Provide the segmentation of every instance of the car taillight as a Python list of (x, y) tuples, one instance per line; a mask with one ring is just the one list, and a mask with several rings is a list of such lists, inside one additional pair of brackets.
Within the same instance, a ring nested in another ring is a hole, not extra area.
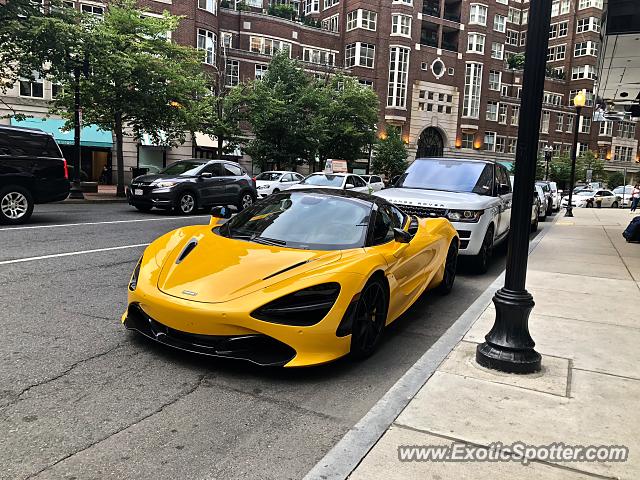
[(64, 176), (68, 181), (69, 177), (68, 164), (66, 160), (67, 159), (63, 159)]

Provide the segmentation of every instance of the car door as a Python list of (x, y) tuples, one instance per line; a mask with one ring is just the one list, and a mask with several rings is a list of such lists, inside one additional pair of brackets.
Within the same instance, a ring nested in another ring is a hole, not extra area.
[(196, 185), (200, 198), (201, 205), (213, 205), (217, 203), (217, 199), (225, 196), (225, 189), (224, 180), (222, 177), (222, 169), (220, 163), (212, 163), (207, 165), (200, 171), (200, 175), (195, 185)]
[(352, 181), (348, 183), (353, 183), (354, 187), (354, 189), (353, 190), (358, 192), (365, 193), (370, 193), (371, 189), (367, 183), (360, 177), (356, 175), (353, 175), (349, 177), (353, 180)]
[(227, 203), (234, 203), (238, 201), (242, 190), (245, 186), (242, 181), (243, 179), (243, 173), (241, 168), (236, 165), (229, 163), (222, 163), (222, 174), (225, 187), (224, 202)]
[(294, 179), (292, 174), (288, 173), (282, 176), (279, 182), (279, 187), (277, 187), (281, 190), (285, 190), (292, 186), (294, 183)]
[(507, 234), (510, 228), (510, 223), (512, 211), (512, 185), (506, 168), (502, 165), (498, 165), (499, 178), (501, 186), (502, 184), (507, 191), (501, 194), (501, 199), (503, 203), (503, 209), (501, 217), (501, 223), (503, 227), (503, 232)]
[(612, 194), (608, 191), (604, 190), (599, 193), (601, 193), (602, 203), (602, 207), (611, 207), (614, 198)]

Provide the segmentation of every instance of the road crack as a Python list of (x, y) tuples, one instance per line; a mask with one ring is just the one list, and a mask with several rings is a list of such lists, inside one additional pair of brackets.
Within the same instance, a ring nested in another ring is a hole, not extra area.
[(148, 414), (114, 432), (107, 435), (93, 442), (86, 446), (68, 454), (39, 470), (24, 477), (24, 480), (29, 480), (35, 478), (46, 471), (74, 456), (92, 448), (97, 445), (120, 433), (125, 431), (162, 412), (167, 408), (193, 393), (201, 387), (207, 376), (206, 374), (201, 374), (191, 387), (170, 400), (164, 403)]

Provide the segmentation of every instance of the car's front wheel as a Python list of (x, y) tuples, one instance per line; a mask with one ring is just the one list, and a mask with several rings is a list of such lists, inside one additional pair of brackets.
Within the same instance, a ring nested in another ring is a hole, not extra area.
[(17, 186), (10, 186), (0, 189), (0, 223), (9, 224), (20, 224), (25, 222), (31, 217), (34, 206), (34, 201), (32, 195), (25, 187)]
[(493, 237), (494, 233), (493, 226), (489, 226), (485, 234), (479, 253), (475, 256), (473, 260), (475, 269), (476, 272), (481, 274), (488, 272), (489, 266), (493, 251)]
[(535, 213), (535, 218), (531, 224), (531, 232), (535, 232), (538, 230), (539, 226), (539, 207), (537, 207)]
[(444, 268), (443, 280), (436, 290), (440, 295), (448, 295), (452, 290), (456, 275), (458, 252), (458, 240), (454, 239), (450, 244)]
[(249, 192), (243, 192), (240, 196), (240, 197), (237, 204), (238, 210), (241, 211), (252, 206), (255, 201), (255, 199), (253, 195)]
[(616, 208), (616, 210), (619, 206), (618, 202), (613, 202), (611, 206), (611, 208)]
[(378, 278), (372, 278), (365, 286), (360, 294), (355, 310), (352, 330), (350, 354), (357, 359), (362, 359), (371, 355), (379, 345), (382, 338), (386, 322), (388, 307), (388, 302), (386, 290), (382, 280)]
[(195, 211), (197, 207), (195, 195), (192, 191), (188, 191), (180, 194), (179, 193), (175, 208), (177, 213), (185, 215), (189, 215)]

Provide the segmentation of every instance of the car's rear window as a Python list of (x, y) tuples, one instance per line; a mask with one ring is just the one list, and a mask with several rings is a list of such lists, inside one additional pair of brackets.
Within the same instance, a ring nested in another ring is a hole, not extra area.
[(6, 130), (0, 129), (0, 155), (11, 156), (62, 158), (62, 154), (59, 147), (51, 135), (34, 133), (17, 130)]

